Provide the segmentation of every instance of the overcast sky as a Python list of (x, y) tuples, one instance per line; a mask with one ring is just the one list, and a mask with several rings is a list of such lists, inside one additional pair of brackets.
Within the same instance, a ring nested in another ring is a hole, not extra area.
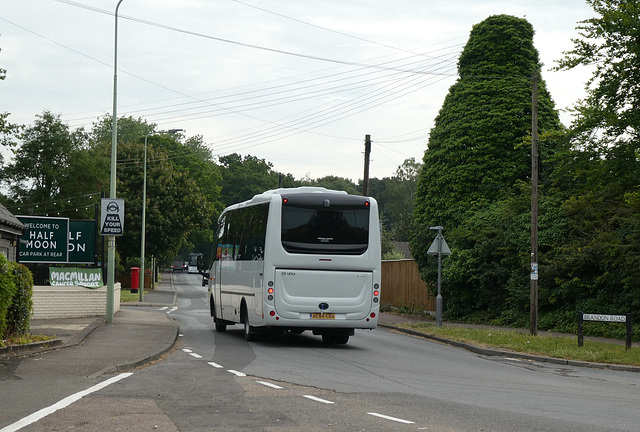
[[(445, 0), (214, 0), (123, 0), (119, 9), (118, 32), (118, 116), (133, 116), (158, 125), (160, 129), (183, 128), (188, 136), (201, 135), (217, 157), (231, 153), (250, 154), (271, 162), (276, 170), (299, 178), (332, 175), (358, 180), (363, 177), (364, 135), (373, 137), (370, 177), (390, 177), (407, 157), (421, 161), (431, 127), (449, 89), (456, 79), (456, 62), (473, 26), (492, 15), (507, 14), (527, 19), (535, 29), (534, 43), (544, 64), (543, 75), (558, 109), (566, 109), (583, 97), (588, 71), (553, 72), (549, 70), (572, 45), (570, 39), (577, 37), (576, 23), (595, 15), (583, 0)], [(0, 112), (9, 112), (12, 123), (29, 124), (45, 109), (59, 115), (72, 128), (89, 127), (99, 117), (113, 112), (114, 13), (117, 0), (3, 0), (0, 15), (0, 66), (8, 71), (6, 79), (0, 82)], [(568, 124), (571, 117), (562, 114), (563, 123)]]

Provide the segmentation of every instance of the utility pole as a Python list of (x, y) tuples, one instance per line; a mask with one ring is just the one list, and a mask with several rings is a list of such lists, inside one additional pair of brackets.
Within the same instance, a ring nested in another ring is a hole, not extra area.
[(370, 135), (365, 135), (365, 152), (364, 169), (363, 192), (363, 196), (369, 196), (369, 167), (371, 148), (371, 142)]
[(532, 169), (531, 180), (531, 270), (530, 303), (530, 334), (534, 336), (537, 335), (538, 325), (538, 276), (539, 272), (538, 261), (538, 80), (537, 71), (534, 69), (532, 77), (532, 137), (531, 160)]

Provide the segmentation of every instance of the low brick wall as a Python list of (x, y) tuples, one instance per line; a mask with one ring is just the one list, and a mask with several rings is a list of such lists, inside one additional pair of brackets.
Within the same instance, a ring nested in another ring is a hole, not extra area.
[[(90, 289), (82, 287), (72, 286), (34, 286), (32, 298), (33, 302), (33, 312), (32, 319), (78, 318), (81, 317), (106, 316), (106, 306), (107, 288), (106, 286), (96, 289)], [(114, 313), (119, 311), (120, 307), (120, 295), (121, 285), (118, 283), (114, 285)]]

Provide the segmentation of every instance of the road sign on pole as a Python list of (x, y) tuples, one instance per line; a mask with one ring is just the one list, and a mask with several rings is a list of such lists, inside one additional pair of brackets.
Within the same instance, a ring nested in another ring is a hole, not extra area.
[(441, 232), (441, 230), (436, 237), (428, 250), (428, 254), (432, 255), (436, 255), (440, 254), (445, 255), (450, 255), (451, 251), (448, 246)]
[(124, 199), (119, 199), (103, 198), (101, 201), (101, 216), (100, 233), (104, 236), (121, 236), (124, 232)]
[(428, 254), (438, 255), (438, 278), (436, 304), (436, 327), (442, 327), (443, 301), (441, 291), (441, 279), (442, 257), (444, 255), (450, 255), (451, 252), (442, 234), (443, 226), (435, 226), (429, 229), (439, 231), (428, 251)]

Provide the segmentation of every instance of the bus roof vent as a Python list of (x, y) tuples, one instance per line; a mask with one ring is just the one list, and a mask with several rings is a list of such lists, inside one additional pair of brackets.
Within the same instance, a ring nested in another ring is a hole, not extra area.
[(330, 200), (328, 199), (324, 199), (323, 204), (323, 205), (325, 208), (330, 207)]

